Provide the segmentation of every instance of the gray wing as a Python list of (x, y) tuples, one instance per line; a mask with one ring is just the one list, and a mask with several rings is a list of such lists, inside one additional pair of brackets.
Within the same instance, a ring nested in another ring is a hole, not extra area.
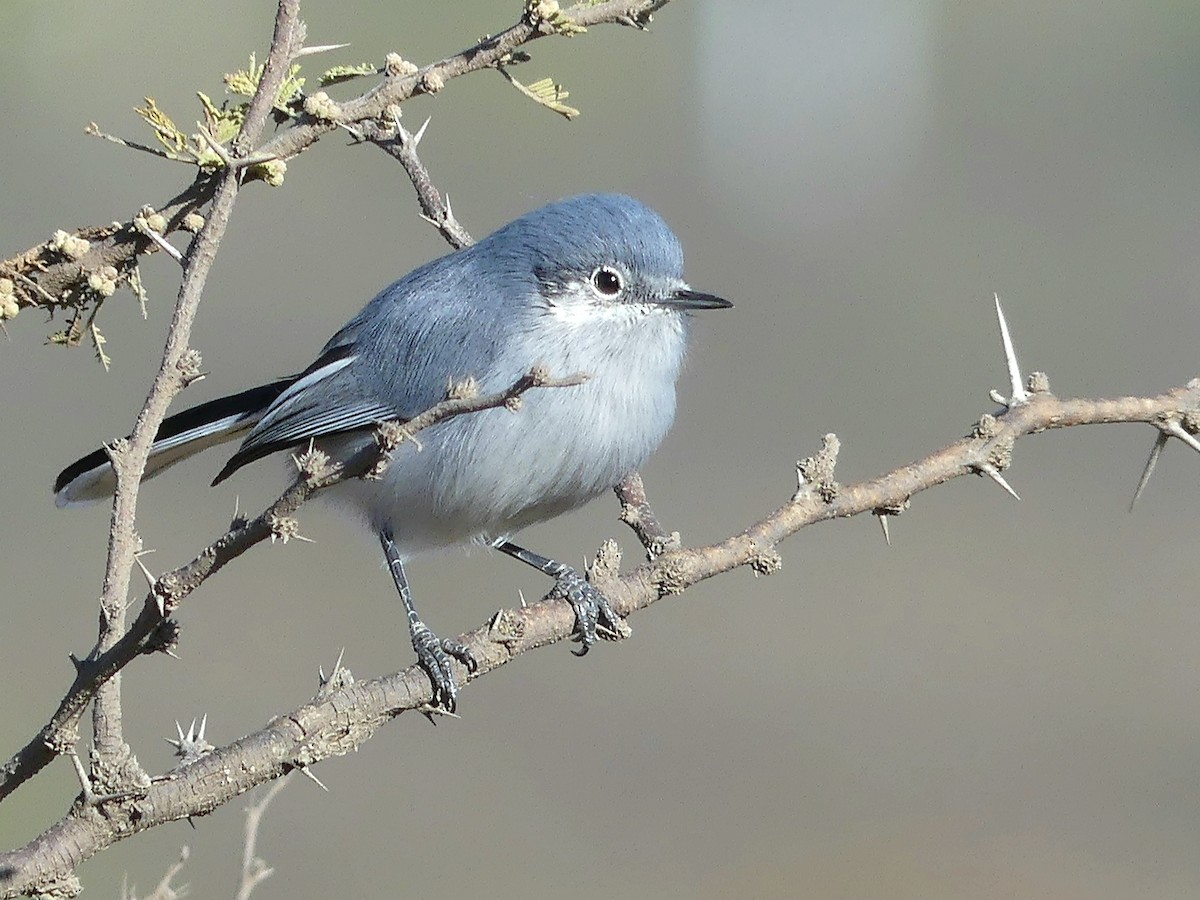
[(317, 437), (374, 425), (397, 416), (390, 406), (364, 393), (358, 385), (352, 368), (357, 358), (351, 346), (331, 347), (275, 399), (213, 481), (218, 484), (244, 465), (277, 451), (303, 443)]
[(477, 379), (485, 389), (517, 378), (529, 365), (517, 365), (513, 374), (496, 365), (506, 332), (512, 330), (512, 317), (499, 309), (485, 309), (488, 301), (479, 290), (489, 279), (480, 279), (470, 249), (430, 262), (384, 290), (328, 342), (319, 358), (273, 402), (213, 482), (219, 483), (243, 465), (277, 451), (305, 443), (314, 438), (371, 427), (390, 419), (406, 420), (445, 398), (450, 383), (469, 376)]

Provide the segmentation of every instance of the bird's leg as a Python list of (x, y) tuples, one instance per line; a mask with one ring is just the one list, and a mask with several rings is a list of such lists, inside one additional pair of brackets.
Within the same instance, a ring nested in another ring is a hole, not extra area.
[(379, 536), (384, 553), (397, 590), (406, 609), (412, 643), (420, 663), (430, 676), (433, 689), (433, 703), (451, 712), (455, 711), (457, 689), (449, 657), (453, 657), (465, 665), (469, 673), (475, 671), (477, 664), (469, 649), (458, 641), (440, 638), (420, 619), (414, 606), (401, 558), (390, 531), (381, 530)]
[(576, 628), (572, 638), (582, 646), (574, 653), (578, 656), (584, 656), (600, 636), (606, 639), (617, 639), (628, 633), (628, 628), (605, 596), (585, 579), (576, 569), (523, 548), (507, 540), (499, 540), (493, 546), (498, 550), (534, 568), (555, 579), (555, 585), (549, 596), (555, 599), (564, 599), (571, 605), (576, 617)]

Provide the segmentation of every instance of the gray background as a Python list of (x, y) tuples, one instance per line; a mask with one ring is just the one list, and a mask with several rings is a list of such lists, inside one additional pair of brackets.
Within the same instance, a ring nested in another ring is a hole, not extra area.
[[(458, 720), (436, 728), (404, 716), (356, 754), (317, 767), (331, 794), (301, 780), (283, 792), (266, 821), (259, 850), (277, 871), (255, 896), (513, 896), (1184, 897), (1199, 894), (1200, 759), (1197, 456), (1172, 444), (1135, 515), (1125, 509), (1154, 434), (1130, 426), (1042, 436), (1020, 444), (1010, 480), (1025, 498), (1019, 505), (985, 481), (961, 480), (918, 498), (886, 546), (870, 517), (806, 530), (783, 546), (784, 572), (756, 580), (747, 569), (703, 585), (633, 620), (634, 638), (575, 661), (563, 646), (539, 652), (469, 688)], [(734, 299), (736, 310), (704, 316), (682, 389), (678, 425), (645, 474), (660, 515), (694, 543), (732, 534), (791, 495), (794, 463), (831, 430), (843, 439), (840, 480), (863, 479), (962, 435), (1005, 379), (989, 298), (1000, 291), (1026, 368), (1045, 368), (1059, 394), (1154, 393), (1197, 375), (1200, 190), (1200, 15), (1193, 3), (950, 3), (890, 0), (829, 3), (672, 4), (648, 36), (609, 27), (575, 40), (538, 41), (518, 77), (555, 76), (585, 114), (570, 124), (526, 101), (494, 74), (479, 73), (404, 108), (410, 128), (433, 116), (422, 154), (476, 236), (549, 199), (592, 188), (629, 191), (656, 207), (683, 237), (692, 284)], [(60, 229), (124, 218), (182, 187), (188, 171), (84, 137), (85, 123), (145, 139), (131, 107), (148, 93), (186, 126), (200, 115), (192, 92), (220, 93), (219, 76), (266, 46), (274, 7), (268, 2), (6, 2), (0, 6), (0, 47), (9, 86), (0, 95), (0, 252), (14, 254)], [(48, 487), (60, 465), (129, 427), (155, 367), (178, 274), (161, 254), (143, 266), (152, 298), (146, 323), (127, 294), (116, 295), (101, 317), (115, 365), (106, 375), (89, 353), (42, 346), (53, 326), (25, 311), (0, 341), (3, 605), (1, 750), (6, 757), (43, 724), (72, 675), (65, 654), (92, 646), (107, 510), (55, 511)], [(413, 655), (374, 540), (315, 506), (301, 513), (310, 543), (258, 548), (185, 604), (180, 660), (144, 659), (126, 677), (127, 732), (141, 761), (155, 772), (168, 768), (173, 721), (208, 712), (210, 738), (224, 744), (307, 698), (340, 649), (360, 678), (406, 666)], [(377, 288), (445, 248), (421, 221), (402, 170), (377, 151), (330, 137), (292, 164), (285, 187), (244, 192), (193, 333), (210, 376), (183, 399), (191, 403), (298, 369)], [(310, 3), (304, 7), (312, 42), (354, 44), (306, 68), (401, 55), (425, 63), (510, 24), (520, 3)], [(139, 522), (157, 571), (180, 563), (225, 526), (236, 502), (259, 509), (284, 479), (268, 462), (211, 491), (218, 450), (147, 488)], [(124, 875), (147, 891), (184, 842), (195, 896), (227, 896), (236, 880), (243, 802), (189, 825), (180, 822), (119, 845), (81, 870), (91, 896), (114, 896)], [(450, 634), (547, 587), (536, 575), (484, 551), (417, 562), (410, 574), (428, 620)], [(0, 807), (0, 846), (20, 845), (59, 816), (78, 788), (62, 761)], [(608, 499), (524, 537), (536, 549), (575, 562), (613, 534), (635, 555)]]

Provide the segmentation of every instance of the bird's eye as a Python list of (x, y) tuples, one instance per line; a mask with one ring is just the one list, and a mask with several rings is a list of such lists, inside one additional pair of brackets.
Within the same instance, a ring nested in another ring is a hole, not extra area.
[(591, 284), (598, 293), (606, 297), (614, 297), (620, 293), (623, 288), (623, 281), (619, 272), (607, 266), (602, 266), (593, 271), (591, 278)]

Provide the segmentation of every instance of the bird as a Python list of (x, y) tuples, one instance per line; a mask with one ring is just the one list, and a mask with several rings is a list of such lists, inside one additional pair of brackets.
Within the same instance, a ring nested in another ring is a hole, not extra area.
[[(349, 509), (376, 534), (403, 605), (417, 659), (430, 678), (435, 705), (453, 712), (458, 694), (451, 658), (473, 672), (477, 663), (465, 645), (436, 635), (417, 614), (405, 567), (414, 556), (455, 545), (487, 544), (555, 579), (552, 595), (568, 600), (575, 613), (579, 656), (619, 623), (612, 605), (576, 569), (525, 549), (510, 539), (524, 527), (568, 512), (607, 491), (644, 464), (664, 439), (676, 413), (676, 387), (688, 344), (693, 312), (733, 306), (720, 296), (693, 290), (684, 279), (681, 242), (659, 214), (631, 196), (595, 192), (562, 199), (520, 216), (476, 243), (426, 263), (383, 289), (326, 343), (314, 362), (297, 374), (205, 403), (166, 418), (155, 436), (143, 478), (154, 476), (205, 448), (241, 437), (240, 445), (212, 482), (218, 484), (249, 463), (276, 452), (316, 446), (336, 464), (367, 448), (382, 422), (409, 419), (447, 397), (448, 386), (470, 378), (485, 392), (501, 391), (538, 366), (557, 376), (583, 374), (578, 385), (526, 393), (518, 416), (500, 407), (445, 420), (421, 433), (421, 449), (396, 453), (380, 479), (343, 479), (324, 494)], [(57, 506), (72, 506), (112, 495), (115, 479), (103, 447), (65, 467), (53, 484)]]

